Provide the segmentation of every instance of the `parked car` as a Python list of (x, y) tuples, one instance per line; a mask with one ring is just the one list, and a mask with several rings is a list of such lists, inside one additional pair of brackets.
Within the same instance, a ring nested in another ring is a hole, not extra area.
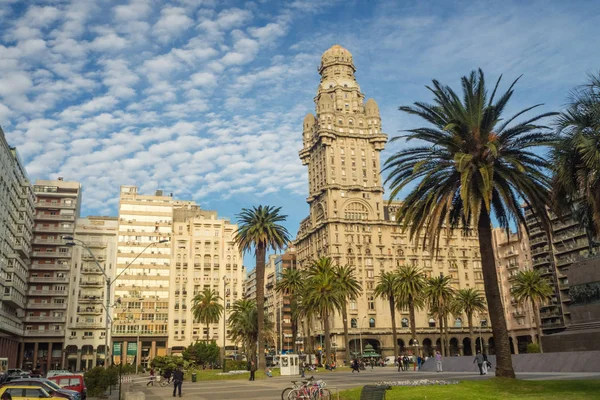
[(77, 391), (62, 388), (55, 382), (48, 379), (42, 378), (24, 378), (5, 383), (1, 387), (8, 386), (18, 386), (29, 385), (34, 386), (41, 387), (54, 397), (60, 397), (64, 399), (73, 400), (80, 400), (81, 396)]
[(51, 396), (47, 391), (42, 388), (38, 386), (21, 385), (11, 386), (4, 386), (0, 388), (0, 398), (5, 392), (10, 394), (13, 400), (27, 400), (43, 398), (49, 400), (63, 400), (63, 398)]
[(24, 375), (28, 375), (28, 372), (25, 371), (21, 369), (7, 369), (6, 373), (8, 377), (9, 376), (13, 376), (17, 375), (20, 376)]
[(46, 374), (46, 378), (51, 378), (49, 377), (57, 376), (72, 375), (73, 373), (73, 372), (66, 370), (51, 370)]
[(30, 378), (30, 375), (24, 374), (26, 375), (17, 375), (7, 376), (4, 382), (4, 383), (9, 382), (26, 378)]
[(78, 392), (83, 400), (85, 400), (87, 396), (87, 389), (85, 385), (84, 377), (80, 375), (76, 374), (69, 374), (71, 375), (59, 376), (55, 376), (48, 379), (53, 381), (63, 388), (73, 390)]

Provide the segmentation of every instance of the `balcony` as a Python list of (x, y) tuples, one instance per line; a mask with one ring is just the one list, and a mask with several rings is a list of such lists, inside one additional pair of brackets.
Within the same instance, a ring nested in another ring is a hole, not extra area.
[(88, 274), (103, 274), (103, 273), (100, 269), (96, 267), (90, 268), (84, 268), (86, 267), (82, 268), (82, 272)]
[(533, 265), (534, 267), (543, 265), (549, 263), (550, 263), (550, 257), (540, 257), (542, 258), (537, 258), (533, 260)]
[(66, 264), (55, 264), (45, 263), (33, 262), (30, 269), (35, 270), (41, 270), (62, 271), (69, 271), (70, 269), (70, 265)]
[(106, 328), (106, 325), (100, 322), (87, 322), (79, 321), (81, 322), (77, 322), (74, 324), (75, 328), (89, 328), (102, 329)]
[(510, 270), (518, 269), (519, 267), (519, 265), (517, 264), (509, 264), (508, 266), (507, 264), (507, 269)]
[(100, 296), (92, 296), (86, 295), (84, 296), (80, 296), (78, 297), (78, 301), (81, 303), (90, 303), (101, 304), (103, 300), (104, 299)]
[(26, 316), (25, 318), (25, 322), (38, 322), (59, 323), (63, 323), (66, 321), (66, 317), (62, 316), (63, 317), (47, 316)]
[(29, 337), (59, 337), (64, 338), (65, 331), (63, 330), (25, 330), (24, 332), (24, 336)]
[(65, 290), (54, 290), (34, 289), (29, 289), (28, 293), (30, 297), (31, 296), (48, 296), (67, 297), (69, 293)]
[(70, 233), (74, 232), (72, 227), (67, 228), (56, 226), (36, 226), (33, 228), (34, 232), (43, 232), (64, 233)]
[(559, 328), (564, 326), (564, 324), (560, 320), (558, 321), (542, 321), (542, 328), (545, 329)]
[(66, 277), (30, 277), (28, 282), (35, 283), (66, 283), (68, 282), (68, 278)]
[(90, 307), (82, 307), (84, 308), (79, 308), (77, 312), (78, 315), (98, 315), (103, 313), (105, 311), (104, 310), (100, 308)]
[(570, 256), (557, 258), (557, 266), (559, 267), (563, 267), (569, 265), (582, 259), (586, 257), (583, 255), (578, 255), (576, 256)]
[(34, 202), (36, 208), (60, 209), (71, 209), (75, 210), (76, 206), (74, 203), (68, 204), (66, 204), (62, 202), (51, 203), (39, 201)]
[(537, 237), (539, 238), (535, 238), (531, 240), (530, 241), (530, 246), (531, 246), (542, 243), (546, 243), (547, 241), (545, 237)]
[(516, 312), (512, 312), (512, 316), (516, 318), (523, 317), (527, 314), (523, 311), (518, 311)]
[(65, 221), (74, 221), (75, 219), (74, 215), (58, 215), (39, 213), (41, 214), (36, 214), (34, 217), (35, 220), (46, 220)]
[(548, 253), (549, 249), (548, 246), (543, 246), (532, 249), (531, 253), (533, 257), (534, 256), (539, 255), (544, 253)]
[(102, 287), (104, 284), (104, 282), (100, 281), (81, 281), (80, 284), (80, 286), (91, 287)]
[(60, 310), (64, 310), (68, 307), (66, 303), (44, 303), (29, 301), (27, 304), (27, 309), (47, 309)]
[(70, 251), (66, 252), (57, 252), (39, 251), (35, 251), (32, 253), (33, 257), (48, 258), (69, 258), (73, 255)]
[(34, 238), (33, 243), (36, 244), (41, 244), (60, 245), (65, 245), (66, 241), (62, 239), (50, 239)]

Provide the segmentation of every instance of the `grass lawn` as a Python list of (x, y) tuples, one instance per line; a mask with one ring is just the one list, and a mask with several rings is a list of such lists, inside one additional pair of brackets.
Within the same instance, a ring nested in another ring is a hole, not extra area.
[[(457, 399), (464, 400), (505, 400), (520, 399), (535, 400), (574, 399), (583, 400), (600, 398), (600, 380), (572, 380), (536, 381), (514, 380), (497, 378), (483, 381), (464, 381), (456, 385), (440, 386), (405, 387), (395, 387), (387, 392), (386, 400), (408, 399), (447, 400)], [(359, 400), (362, 387), (341, 392), (340, 400)]]
[[(205, 369), (207, 370), (187, 371), (185, 374), (185, 382), (191, 382), (191, 373), (196, 371), (197, 375), (197, 381), (227, 380), (236, 380), (249, 379), (250, 371), (244, 374), (234, 375), (217, 375), (223, 371), (214, 369), (216, 370)], [(268, 379), (263, 370), (259, 370), (261, 371), (256, 371), (255, 376), (256, 379)], [(272, 369), (272, 376), (280, 376), (280, 369)]]

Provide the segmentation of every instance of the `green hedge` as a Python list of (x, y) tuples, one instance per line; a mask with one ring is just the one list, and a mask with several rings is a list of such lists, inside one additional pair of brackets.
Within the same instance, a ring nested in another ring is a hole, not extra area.
[(226, 360), (225, 369), (226, 372), (237, 370), (247, 370), (248, 366), (246, 361), (238, 360), (228, 360), (230, 359)]

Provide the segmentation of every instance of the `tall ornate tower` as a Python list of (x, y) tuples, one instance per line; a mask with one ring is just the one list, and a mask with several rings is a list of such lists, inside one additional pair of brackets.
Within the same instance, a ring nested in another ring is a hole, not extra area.
[[(377, 104), (372, 98), (366, 102), (354, 75), (356, 69), (349, 51), (338, 45), (335, 45), (323, 54), (319, 71), (321, 79), (315, 99), (317, 117), (309, 114), (304, 118), (303, 141), (304, 147), (300, 153), (301, 161), (309, 168), (309, 196), (307, 200), (310, 205), (311, 213), (315, 219), (313, 223), (340, 218), (362, 220), (383, 220), (382, 187), (380, 175), (380, 153), (387, 140), (387, 136), (381, 132), (381, 121)], [(352, 192), (360, 192), (361, 196), (348, 196)], [(353, 197), (351, 204), (347, 204), (349, 197)]]

